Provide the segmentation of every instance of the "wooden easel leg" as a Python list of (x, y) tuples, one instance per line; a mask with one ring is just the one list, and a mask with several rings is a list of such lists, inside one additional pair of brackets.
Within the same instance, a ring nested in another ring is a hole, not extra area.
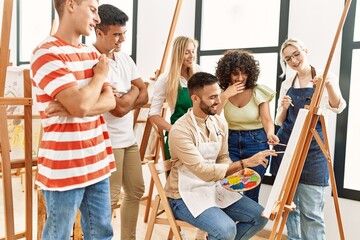
[[(294, 180), (290, 180), (291, 176), (295, 176), (301, 174), (301, 173), (302, 172), (298, 173), (299, 169), (297, 165), (298, 164), (292, 163), (289, 169), (290, 169), (289, 172), (293, 174), (288, 174), (285, 180), (285, 185), (283, 185), (281, 192), (282, 197), (283, 198), (278, 200), (277, 206), (275, 211), (276, 213), (274, 224), (269, 238), (270, 240), (281, 239), (282, 235), (289, 213), (289, 211), (296, 207), (293, 202), (293, 198), (296, 190), (297, 184)], [(296, 150), (295, 154), (299, 154), (298, 150)], [(280, 227), (279, 225), (280, 222)], [(279, 232), (278, 230), (279, 227)]]
[(42, 231), (43, 231), (46, 219), (46, 209), (45, 200), (42, 194), (41, 190), (37, 190), (38, 204), (38, 208), (37, 213), (38, 211), (37, 219), (38, 217), (37, 232), (37, 239), (40, 240), (42, 239)]
[[(284, 221), (282, 221), (280, 225), (280, 227), (275, 239), (278, 240), (280, 240), (285, 226), (286, 224), (286, 220)], [(286, 211), (284, 213), (285, 218), (287, 219), (289, 213), (290, 212)]]
[[(281, 214), (281, 212), (283, 212), (282, 216), (278, 215), (276, 217), (274, 223), (273, 228), (270, 235), (269, 239), (272, 240), (279, 240), (282, 238), (282, 234), (285, 226), (286, 225), (286, 221), (288, 217), (290, 211), (293, 211), (296, 207), (294, 203), (293, 202), (290, 206), (286, 205), (287, 206), (278, 207), (284, 210), (280, 212), (281, 211), (277, 211), (278, 213), (276, 214)], [(278, 227), (279, 225), (279, 230), (277, 232)], [(278, 203), (281, 204), (281, 202)], [(279, 222), (280, 223), (280, 227), (279, 224)], [(281, 223), (280, 221), (281, 219)]]
[(146, 200), (146, 206), (144, 216), (144, 222), (146, 223), (148, 222), (149, 214), (151, 206), (153, 191), (154, 187), (154, 183), (153, 179), (150, 179), (149, 188), (148, 194)]
[(139, 152), (140, 154), (140, 158), (142, 162), (144, 160), (147, 147), (149, 138), (150, 137), (151, 129), (152, 129), (151, 124), (149, 118), (146, 121), (144, 129), (144, 131), (142, 139), (140, 146)]
[[(329, 174), (330, 180), (333, 196), (334, 204), (337, 218), (339, 231), (340, 237), (341, 240), (344, 240), (345, 238), (343, 226), (341, 216), (339, 203), (338, 198), (338, 192), (337, 192), (335, 176), (331, 159), (330, 154), (329, 155), (327, 163)], [(327, 133), (325, 125), (325, 121), (324, 116), (320, 116), (320, 120), (324, 137), (324, 142), (328, 153), (330, 153), (330, 150), (328, 140)]]
[(282, 236), (286, 223), (288, 216), (290, 211), (294, 211), (296, 207), (294, 203), (293, 202), (290, 206), (286, 205), (284, 209), (284, 212), (282, 217), (282, 221), (280, 225), (280, 227), (275, 239), (280, 240), (281, 240)]
[(322, 141), (319, 135), (315, 129), (311, 129), (314, 137), (321, 149), (323, 153), (327, 159), (327, 165), (329, 173), (330, 180), (331, 186), (333, 193), (333, 197), (336, 214), (337, 218), (340, 237), (340, 239), (345, 239), (340, 210), (338, 199), (338, 193), (337, 193), (335, 177), (332, 165), (332, 162), (330, 154), (330, 150), (326, 128), (324, 116), (321, 115), (320, 118), (321, 125), (324, 138), (324, 144)]
[[(146, 197), (146, 206), (144, 214), (144, 222), (147, 223), (149, 216), (151, 205), (154, 187), (154, 182), (152, 178), (150, 180), (148, 193)], [(155, 138), (157, 138), (154, 141), (154, 145), (152, 150), (154, 157), (154, 163), (156, 163), (159, 161), (160, 151), (160, 144), (162, 143), (156, 133), (154, 133)]]
[[(33, 166), (32, 151), (33, 147), (32, 140), (32, 104), (24, 106), (24, 131), (25, 151), (24, 155), (25, 159), (25, 196), (26, 218), (26, 228), (25, 234), (27, 239), (32, 239), (33, 223), (33, 215), (32, 211), (33, 201), (33, 183), (32, 164)], [(24, 89), (24, 97), (32, 97), (32, 87), (31, 82), (30, 71), (31, 70), (27, 69), (23, 71)]]
[(167, 239), (170, 240), (172, 240), (174, 235), (172, 230), (170, 227)]
[(1, 160), (2, 174), (3, 190), (4, 198), (5, 232), (5, 239), (14, 239), (15, 234), (14, 223), (13, 199), (12, 190), (11, 174), (10, 151), (10, 145), (8, 135), (8, 130), (6, 109), (3, 104), (0, 108), (0, 133), (1, 137), (0, 141), (1, 145)]
[(76, 217), (76, 219), (74, 225), (73, 236), (73, 240), (81, 240), (82, 238), (82, 231), (80, 222), (81, 216), (80, 210), (79, 212), (78, 210)]
[(160, 204), (160, 197), (158, 196), (156, 196), (152, 204), (152, 211), (149, 223), (148, 222), (147, 232), (146, 230), (145, 240), (150, 240), (152, 236), (153, 231), (155, 223), (159, 208)]
[(341, 216), (338, 198), (338, 195), (336, 185), (335, 177), (333, 169), (331, 160), (329, 161), (328, 162), (328, 166), (330, 177), (331, 185), (333, 196), (334, 204), (337, 218), (339, 231), (340, 237), (341, 240), (344, 240), (345, 238), (343, 226)]

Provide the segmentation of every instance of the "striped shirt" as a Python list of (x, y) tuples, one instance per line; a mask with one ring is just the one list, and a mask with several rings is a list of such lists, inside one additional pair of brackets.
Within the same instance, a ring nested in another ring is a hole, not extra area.
[(36, 96), (36, 103), (41, 119), (42, 126), (44, 131), (38, 153), (38, 172), (35, 183), (43, 189), (50, 190), (62, 191), (85, 187), (98, 182), (110, 176), (111, 172), (115, 170), (115, 164), (108, 132), (104, 119), (102, 115), (81, 118), (64, 116), (48, 117), (43, 113), (49, 102), (56, 100), (55, 99), (56, 94), (65, 89), (72, 86), (76, 86), (80, 88), (88, 84), (91, 80), (93, 76), (93, 72), (92, 68), (98, 61), (98, 54), (89, 47), (82, 45), (78, 47), (73, 46), (58, 38), (50, 36), (43, 41), (33, 52), (31, 63), (31, 67), (33, 78), (33, 90)]

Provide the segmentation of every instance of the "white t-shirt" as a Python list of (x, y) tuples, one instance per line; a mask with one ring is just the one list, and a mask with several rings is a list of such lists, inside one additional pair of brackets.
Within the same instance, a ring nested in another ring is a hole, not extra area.
[[(131, 88), (131, 81), (140, 78), (140, 75), (136, 66), (134, 62), (130, 56), (125, 53), (120, 51), (120, 52), (114, 52), (115, 60), (109, 59), (109, 70), (108, 77), (110, 84), (116, 88), (121, 94), (127, 93)], [(113, 148), (125, 148), (130, 146), (136, 143), (136, 138), (134, 134), (133, 127), (133, 111), (131, 111), (122, 117), (116, 117), (108, 112), (103, 114), (104, 115), (110, 137), (111, 143)]]

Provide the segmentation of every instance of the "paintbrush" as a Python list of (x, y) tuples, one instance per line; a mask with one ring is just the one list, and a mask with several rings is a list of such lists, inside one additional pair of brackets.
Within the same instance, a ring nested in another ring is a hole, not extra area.
[(115, 48), (112, 49), (107, 53), (110, 54), (113, 52), (114, 52)]

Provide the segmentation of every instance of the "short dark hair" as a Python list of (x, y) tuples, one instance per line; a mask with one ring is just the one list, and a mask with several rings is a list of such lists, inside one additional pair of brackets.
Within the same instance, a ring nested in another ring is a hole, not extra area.
[(221, 89), (225, 90), (230, 85), (231, 81), (231, 74), (237, 74), (239, 71), (244, 74), (248, 74), (248, 78), (245, 86), (247, 89), (252, 88), (257, 85), (257, 81), (260, 73), (259, 63), (249, 51), (243, 50), (229, 50), (225, 52), (223, 57), (218, 61), (216, 69), (216, 75), (219, 80)]
[(209, 73), (203, 72), (198, 72), (194, 74), (193, 74), (188, 81), (187, 85), (189, 94), (190, 96), (194, 94), (200, 90), (202, 90), (205, 86), (212, 85), (216, 83), (218, 84), (218, 79), (213, 75)]
[(130, 19), (129, 18), (123, 11), (116, 7), (112, 5), (108, 4), (103, 4), (99, 6), (98, 11), (98, 12), (101, 22), (100, 24), (96, 25), (95, 29), (99, 29), (102, 31), (106, 34), (108, 30), (108, 27), (113, 25), (126, 26), (126, 22)]

